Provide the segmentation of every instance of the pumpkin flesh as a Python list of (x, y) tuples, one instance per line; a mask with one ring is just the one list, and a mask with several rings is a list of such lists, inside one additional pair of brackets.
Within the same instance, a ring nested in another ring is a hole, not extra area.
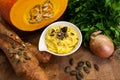
[[(9, 9), (8, 12), (6, 10), (3, 12), (7, 14), (7, 16), (3, 14), (2, 15), (4, 19), (5, 17), (5, 21), (6, 20), (10, 23), (12, 24), (17, 28), (23, 31), (32, 31), (40, 29), (46, 26), (56, 20), (62, 15), (65, 10), (67, 6), (68, 0), (33, 0), (35, 1), (31, 0), (25, 1), (26, 0), (0, 0), (0, 3), (0, 4), (5, 4), (5, 3), (10, 4), (12, 4), (10, 5), (12, 6), (6, 5), (6, 6), (4, 5), (5, 7), (7, 6), (8, 10)], [(49, 1), (53, 7), (52, 6), (53, 10), (52, 8), (53, 15), (52, 13), (53, 16), (47, 19), (43, 18), (45, 19), (41, 18), (42, 20), (40, 21), (31, 23), (30, 20), (30, 12), (35, 6), (39, 5), (40, 7), (46, 3), (47, 2)], [(6, 1), (10, 2), (12, 3), (7, 3)], [(2, 13), (3, 9), (2, 12), (0, 9), (0, 13)], [(4, 2), (2, 3), (1, 2), (1, 1)], [(2, 5), (1, 7), (3, 7)], [(9, 8), (8, 7), (9, 6)]]

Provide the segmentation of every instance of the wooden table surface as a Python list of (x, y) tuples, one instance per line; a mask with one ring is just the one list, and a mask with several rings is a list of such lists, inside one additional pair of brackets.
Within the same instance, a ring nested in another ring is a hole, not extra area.
[[(88, 61), (92, 64), (96, 63), (95, 64), (99, 65), (100, 70), (98, 71), (96, 71), (93, 67), (93, 64), (92, 66), (91, 70), (90, 68), (90, 73), (88, 74), (82, 73), (84, 74), (84, 78), (81, 80), (120, 80), (120, 59), (119, 59), (115, 57), (114, 57), (110, 59), (103, 59), (96, 56), (92, 54), (92, 53), (89, 49), (82, 46), (82, 47), (78, 48), (80, 49), (72, 55), (64, 57), (62, 57), (52, 56), (51, 60), (48, 63), (40, 64), (47, 74), (49, 78), (49, 80), (76, 80), (76, 77), (75, 76), (71, 76), (69, 73), (65, 73), (64, 70), (65, 67), (70, 65), (69, 63), (69, 59), (73, 57), (74, 63), (71, 67), (73, 71), (75, 68), (75, 67), (79, 61)], [(11, 66), (5, 56), (3, 52), (0, 49), (0, 80), (21, 80), (18, 76), (17, 78)], [(43, 30), (38, 30), (40, 31), (33, 32), (21, 38), (26, 42), (30, 42), (37, 46), (38, 45), (38, 41), (40, 36), (40, 34), (42, 31)]]
[[(82, 46), (82, 47), (78, 48), (80, 49), (72, 55), (64, 57), (52, 56), (51, 60), (47, 63), (43, 64), (40, 64), (47, 74), (49, 78), (49, 80), (76, 80), (76, 77), (75, 76), (71, 76), (69, 73), (65, 73), (64, 70), (65, 67), (70, 65), (69, 63), (69, 59), (73, 57), (74, 63), (71, 67), (73, 71), (74, 70), (76, 66), (79, 61), (88, 61), (92, 64), (96, 63), (95, 64), (99, 65), (100, 70), (98, 71), (96, 71), (93, 67), (93, 64), (92, 66), (91, 70), (90, 68), (90, 73), (88, 74), (82, 73), (84, 74), (84, 78), (81, 80), (120, 80), (120, 59), (119, 59), (116, 57), (114, 57), (110, 59), (103, 59), (96, 56), (92, 54), (92, 53), (89, 49)], [(12, 68), (7, 59), (1, 49), (0, 51), (0, 80), (21, 80), (18, 76), (17, 78)], [(39, 30), (34, 32), (29, 33), (25, 34), (27, 35), (21, 34), (18, 33), (25, 42), (30, 42), (35, 45), (38, 46), (38, 43), (40, 35), (43, 30)]]

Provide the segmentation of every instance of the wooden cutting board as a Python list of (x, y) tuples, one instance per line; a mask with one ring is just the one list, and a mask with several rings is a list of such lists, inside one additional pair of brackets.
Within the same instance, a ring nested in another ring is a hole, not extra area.
[[(100, 70), (98, 71), (96, 71), (93, 67), (93, 64), (92, 66), (91, 70), (90, 68), (90, 72), (89, 74), (83, 73), (84, 74), (84, 78), (81, 80), (120, 80), (120, 59), (115, 58), (115, 57), (111, 59), (103, 59), (96, 56), (92, 54), (90, 50), (89, 49), (82, 46), (82, 47), (78, 48), (80, 49), (72, 55), (64, 57), (52, 56), (51, 60), (48, 63), (40, 64), (47, 74), (49, 78), (49, 80), (76, 80), (76, 77), (74, 76), (72, 76), (68, 73), (67, 73), (64, 71), (65, 67), (70, 65), (69, 63), (69, 59), (72, 58), (73, 58), (74, 62), (72, 66), (71, 65), (72, 70), (74, 70), (79, 61), (88, 61), (92, 64), (96, 63), (95, 64), (99, 65)], [(12, 68), (5, 56), (3, 52), (0, 49), (0, 80), (21, 80), (18, 76), (17, 78), (13, 70), (12, 69)], [(38, 44), (39, 38), (42, 31), (43, 30), (39, 30), (34, 32), (33, 32), (28, 35), (24, 36), (21, 35), (22, 39), (27, 42), (30, 42), (37, 46)]]

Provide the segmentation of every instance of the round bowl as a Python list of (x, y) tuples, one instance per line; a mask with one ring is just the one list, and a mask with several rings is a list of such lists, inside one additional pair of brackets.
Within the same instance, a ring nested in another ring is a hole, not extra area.
[[(46, 27), (42, 33), (40, 39), (39, 38), (39, 43), (38, 47), (40, 51), (46, 51), (54, 55), (59, 56), (66, 56), (72, 54), (76, 51), (78, 50), (81, 45), (82, 41), (82, 36), (81, 32), (79, 28), (73, 24), (69, 22), (63, 21), (57, 21), (59, 22), (55, 22)], [(45, 38), (46, 34), (50, 28), (57, 27), (60, 26), (68, 26), (72, 28), (73, 30), (74, 28), (74, 32), (75, 30), (78, 35), (78, 42), (75, 47), (71, 52), (64, 54), (55, 53), (51, 51), (47, 48), (47, 46), (45, 42)]]

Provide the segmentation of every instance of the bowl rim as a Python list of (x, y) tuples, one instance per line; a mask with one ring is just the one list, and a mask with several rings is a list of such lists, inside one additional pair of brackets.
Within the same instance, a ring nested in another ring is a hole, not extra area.
[[(67, 21), (57, 21), (57, 22), (54, 22), (49, 25), (43, 31), (39, 40), (39, 45), (38, 45), (39, 51), (46, 51), (49, 52), (49, 53), (57, 56), (67, 56), (72, 54), (78, 50), (82, 43), (82, 34), (79, 28), (75, 25), (73, 23), (70, 22), (67, 22)], [(67, 25), (68, 27), (72, 27), (77, 33), (78, 34), (79, 38), (78, 38), (79, 40), (78, 40), (78, 43), (76, 44), (75, 48), (71, 51), (69, 53), (65, 53), (65, 54), (58, 54), (58, 53), (55, 53), (51, 51), (47, 47), (46, 43), (45, 43), (45, 36), (47, 32), (51, 27), (59, 27), (54, 25), (61, 25), (62, 27), (64, 25), (66, 26)], [(42, 43), (43, 45), (41, 45)], [(68, 25), (69, 25), (69, 26)]]

